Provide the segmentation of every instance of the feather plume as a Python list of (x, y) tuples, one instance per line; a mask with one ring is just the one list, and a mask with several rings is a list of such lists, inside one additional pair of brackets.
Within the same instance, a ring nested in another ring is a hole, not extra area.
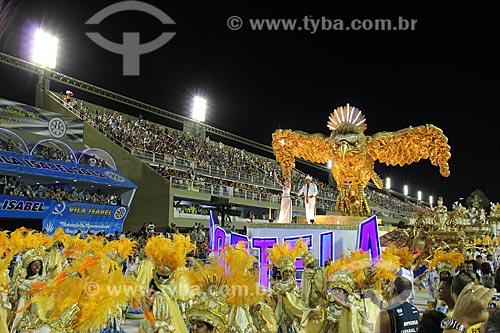
[(258, 303), (264, 293), (259, 283), (258, 275), (254, 265), (257, 261), (256, 257), (252, 256), (245, 247), (245, 242), (239, 242), (235, 247), (227, 245), (223, 250), (221, 254), (221, 258), (228, 271), (226, 273), (228, 277), (227, 284), (229, 288), (229, 294), (227, 298), (227, 303), (231, 305), (254, 305)]
[(270, 261), (272, 261), (275, 266), (278, 266), (281, 258), (285, 256), (291, 258), (294, 262), (298, 256), (301, 256), (304, 251), (308, 250), (307, 244), (300, 237), (296, 242), (294, 246), (290, 247), (290, 243), (288, 240), (283, 242), (277, 242), (273, 247), (268, 250), (268, 256)]
[(144, 249), (152, 262), (157, 265), (163, 266), (167, 266), (174, 271), (177, 269), (186, 265), (186, 257), (188, 253), (196, 249), (195, 243), (191, 243), (189, 235), (185, 236), (181, 234), (174, 234), (171, 239), (161, 236), (153, 236), (149, 238)]
[(439, 263), (444, 262), (446, 262), (450, 264), (452, 268), (456, 268), (457, 267), (462, 263), (464, 262), (464, 257), (462, 253), (456, 251), (446, 252), (442, 251), (444, 250), (439, 250), (434, 253), (434, 254), (433, 258), (429, 264), (429, 267), (432, 269), (438, 267)]

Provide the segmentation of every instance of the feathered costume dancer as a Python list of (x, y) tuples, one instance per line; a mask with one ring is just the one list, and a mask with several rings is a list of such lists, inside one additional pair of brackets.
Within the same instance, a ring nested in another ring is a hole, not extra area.
[(307, 244), (299, 238), (294, 246), (290, 246), (289, 241), (275, 244), (272, 248), (268, 250), (268, 254), (269, 258), (275, 266), (279, 267), (281, 274), (281, 280), (276, 281), (271, 290), (271, 294), (275, 303), (275, 315), (278, 322), (278, 333), (294, 332), (298, 332), (302, 316), (302, 312), (307, 307), (302, 296), (302, 290), (298, 285), (295, 279), (295, 261), (297, 257), (302, 255), (307, 250)]
[[(444, 252), (443, 250), (437, 250), (434, 254), (432, 259), (429, 264), (429, 269), (436, 269), (439, 275), (440, 279), (435, 289), (439, 289), (439, 285), (442, 279), (449, 279), (451, 282), (451, 279), (454, 275), (455, 269), (463, 263), (465, 259), (463, 254), (457, 251)], [(442, 306), (442, 301), (436, 299), (429, 303), (429, 308), (433, 309), (437, 309)]]
[[(105, 330), (115, 330), (120, 331), (122, 313), (129, 301), (135, 303), (143, 302), (147, 296), (145, 288), (134, 279), (124, 276), (120, 264), (109, 256), (126, 256), (130, 251), (132, 244), (131, 240), (106, 242), (105, 238), (93, 237), (83, 240), (58, 232), (55, 237), (60, 238), (66, 249), (65, 255), (70, 255), (74, 258), (55, 278), (31, 285), (32, 301), (36, 305), (38, 317), (50, 331), (59, 333), (82, 332), (96, 333)], [(110, 323), (113, 323), (114, 327), (110, 328)]]
[(206, 264), (196, 261), (195, 266), (185, 273), (193, 291), (197, 290), (197, 296), (191, 306), (187, 309), (186, 314), (189, 321), (200, 321), (208, 323), (214, 327), (215, 332), (255, 333), (260, 332), (277, 332), (276, 322), (270, 314), (270, 308), (266, 309), (261, 302), (265, 293), (259, 284), (258, 273), (255, 267), (257, 259), (246, 251), (244, 242), (240, 242), (235, 247), (227, 245), (218, 255), (212, 256)]
[(325, 268), (328, 288), (328, 299), (326, 304), (305, 311), (301, 323), (301, 333), (325, 332), (323, 333), (344, 332), (349, 333), (372, 332), (374, 327), (379, 308), (369, 299), (363, 301), (360, 296), (363, 292), (363, 287), (371, 275), (371, 262), (369, 254), (361, 250), (357, 250), (331, 263)]
[(19, 261), (15, 267), (11, 283), (9, 287), (9, 300), (12, 305), (12, 312), (9, 322), (10, 332), (47, 332), (47, 328), (39, 317), (37, 312), (37, 308), (32, 302), (32, 287), (40, 283), (44, 283), (49, 276), (48, 271), (49, 264), (46, 250), (53, 245), (53, 238), (38, 231), (29, 230), (25, 228), (20, 228), (10, 233), (9, 238), (9, 243), (10, 251), (19, 255)]
[(153, 276), (150, 287), (153, 292), (152, 297), (152, 302), (143, 305), (145, 318), (141, 323), (139, 333), (145, 333), (188, 332), (177, 302), (177, 296), (175, 292), (175, 287), (173, 283), (175, 274), (178, 269), (186, 266), (186, 255), (195, 249), (195, 245), (190, 242), (190, 237), (179, 234), (173, 234), (172, 239), (161, 236), (153, 236), (148, 239), (144, 250), (154, 265)]
[[(150, 283), (153, 278), (153, 272), (154, 266), (150, 259), (149, 261), (148, 255), (144, 251), (142, 248), (139, 253), (139, 262), (136, 267), (134, 273), (135, 277), (141, 284), (148, 287)], [(144, 317), (143, 311), (140, 307), (136, 309), (130, 306), (127, 310), (126, 318), (133, 319), (143, 319)]]

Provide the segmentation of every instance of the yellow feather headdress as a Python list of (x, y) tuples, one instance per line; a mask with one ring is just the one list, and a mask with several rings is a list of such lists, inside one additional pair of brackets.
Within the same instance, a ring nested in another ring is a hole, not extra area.
[(67, 331), (71, 329), (80, 332), (89, 332), (100, 331), (108, 327), (110, 318), (119, 317), (122, 310), (131, 302), (140, 303), (146, 299), (146, 289), (135, 279), (124, 275), (120, 265), (110, 258), (106, 257), (98, 257), (89, 255), (84, 259), (80, 258), (58, 275), (52, 279), (40, 286), (34, 295), (32, 301), (37, 304), (38, 315), (54, 329), (60, 331)]
[(10, 238), (9, 243), (10, 248), (15, 254), (19, 253), (24, 252), (30, 249), (38, 248), (42, 248), (46, 249), (52, 246), (54, 242), (52, 237), (41, 232), (34, 230), (30, 230), (24, 227), (21, 227), (10, 233), (9, 238)]
[(196, 245), (190, 241), (189, 235), (185, 236), (181, 234), (173, 234), (171, 239), (164, 236), (155, 235), (149, 238), (144, 249), (145, 252), (153, 263), (158, 266), (168, 267), (170, 270), (174, 271), (177, 269), (186, 265), (186, 255), (190, 252), (196, 250)]
[(384, 251), (389, 251), (385, 253), (393, 253), (391, 254), (399, 257), (400, 266), (405, 267), (410, 267), (414, 260), (414, 256), (413, 255), (408, 247), (402, 247), (398, 248), (394, 243), (390, 243), (389, 246), (384, 249)]
[(401, 266), (400, 261), (400, 257), (394, 253), (395, 247), (386, 247), (382, 252), (381, 256), (378, 261), (373, 265), (371, 275), (369, 281), (374, 285), (374, 289), (380, 294), (384, 286), (388, 283), (392, 282), (397, 277), (397, 273)]
[(453, 274), (455, 268), (459, 266), (460, 264), (464, 262), (464, 256), (462, 253), (455, 251), (447, 252), (447, 253), (442, 250), (439, 250), (434, 253), (434, 255), (429, 265), (430, 269), (437, 268), (438, 273), (443, 271), (447, 271), (452, 274)]
[(340, 288), (345, 290), (350, 294), (356, 289), (361, 289), (368, 275), (367, 270), (369, 270), (371, 265), (371, 259), (369, 253), (360, 249), (353, 251), (348, 255), (345, 255), (326, 266), (325, 271), (329, 288)]
[(268, 257), (271, 262), (276, 266), (280, 268), (281, 272), (288, 270), (295, 271), (295, 261), (297, 257), (302, 255), (306, 251), (308, 250), (307, 245), (300, 237), (292, 248), (289, 241), (277, 242), (272, 248), (268, 249)]
[(239, 320), (233, 316), (236, 312), (230, 310), (240, 306), (257, 304), (264, 294), (259, 282), (256, 268), (257, 258), (251, 255), (245, 247), (246, 242), (240, 242), (234, 246), (227, 245), (220, 251), (210, 258), (205, 264), (195, 260), (195, 265), (183, 273), (190, 282), (192, 292), (196, 294), (192, 305), (186, 310), (186, 316), (190, 319), (196, 319), (208, 322), (216, 328), (217, 332), (227, 330), (242, 331)]

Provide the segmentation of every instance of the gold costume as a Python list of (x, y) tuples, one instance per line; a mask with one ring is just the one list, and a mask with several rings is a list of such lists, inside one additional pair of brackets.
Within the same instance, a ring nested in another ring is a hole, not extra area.
[(315, 260), (310, 251), (306, 251), (302, 256), (302, 261), (305, 268), (302, 273), (301, 287), (303, 291), (303, 297), (307, 307), (311, 308), (315, 308), (317, 306), (326, 302), (326, 295), (327, 289), (325, 271), (323, 267), (314, 267)]
[(361, 300), (360, 295), (362, 291), (362, 285), (367, 278), (366, 274), (369, 270), (371, 263), (369, 255), (365, 252), (358, 250), (331, 263), (325, 268), (328, 288), (329, 292), (326, 304), (305, 310), (303, 314), (300, 326), (300, 333), (307, 333), (320, 332), (331, 333), (335, 332), (358, 333), (372, 332), (374, 327), (374, 323), (373, 319), (378, 315), (377, 307), (368, 299)]
[(195, 249), (195, 245), (190, 242), (190, 237), (179, 234), (174, 234), (172, 239), (162, 236), (153, 236), (148, 239), (144, 251), (154, 265), (152, 284), (154, 291), (151, 297), (153, 303), (147, 302), (142, 304), (145, 317), (141, 323), (139, 333), (147, 333), (189, 332), (178, 305), (175, 287), (173, 283), (176, 270), (186, 266), (186, 255)]
[(296, 258), (307, 250), (307, 246), (300, 238), (293, 247), (289, 248), (289, 242), (277, 243), (269, 250), (269, 258), (280, 270), (282, 278), (274, 283), (271, 290), (271, 294), (275, 303), (275, 314), (278, 325), (278, 332), (298, 332), (300, 328), (300, 324), (303, 312), (307, 307), (302, 294), (302, 290), (297, 283), (294, 276), (296, 270), (295, 263)]
[[(38, 248), (27, 250), (27, 251), (21, 254), (21, 261), (16, 267), (12, 282), (9, 288), (9, 299), (12, 305), (12, 321), (10, 325), (12, 332), (32, 331), (36, 332), (44, 326), (44, 323), (37, 313), (36, 305), (31, 303), (32, 295), (31, 293), (33, 285), (45, 282), (48, 277), (44, 269), (47, 265), (46, 255), (44, 249)], [(34, 274), (30, 271), (30, 267), (34, 262), (41, 262), (40, 272)], [(18, 314), (14, 312), (19, 311)]]
[(213, 326), (215, 332), (253, 333), (270, 332), (276, 333), (275, 321), (269, 315), (269, 307), (263, 302), (266, 295), (260, 286), (256, 268), (257, 258), (249, 254), (243, 242), (239, 242), (236, 246), (226, 245), (222, 251), (210, 257), (206, 264), (195, 261), (195, 265), (186, 272), (193, 290), (197, 290), (197, 295), (185, 312), (191, 327), (192, 322), (201, 321)]

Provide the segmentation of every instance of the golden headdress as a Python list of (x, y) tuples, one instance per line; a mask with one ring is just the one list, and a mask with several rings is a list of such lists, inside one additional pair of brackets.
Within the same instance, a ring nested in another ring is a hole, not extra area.
[(347, 255), (332, 262), (325, 268), (328, 287), (331, 289), (338, 288), (345, 290), (349, 295), (356, 289), (361, 289), (365, 280), (366, 280), (367, 274), (366, 270), (370, 268), (371, 260), (368, 252), (359, 249)]
[(195, 243), (191, 243), (189, 235), (185, 236), (181, 234), (173, 234), (171, 239), (164, 236), (156, 235), (149, 238), (144, 249), (145, 253), (149, 256), (150, 260), (154, 264), (156, 269), (164, 270), (167, 273), (175, 270), (186, 265), (186, 255), (190, 252), (196, 249)]
[(303, 252), (301, 259), (304, 266), (305, 267), (310, 264), (315, 262), (315, 259), (311, 252), (307, 250)]
[(290, 248), (290, 244), (289, 241), (280, 242), (276, 243), (273, 247), (268, 250), (269, 259), (273, 264), (279, 268), (282, 273), (285, 271), (296, 271), (295, 262), (296, 258), (301, 255), (308, 250), (306, 243), (302, 241), (302, 238), (299, 238), (296, 242), (294, 246)]
[(9, 236), (9, 246), (12, 252), (17, 253), (21, 253), (34, 248), (42, 248), (46, 249), (52, 246), (54, 242), (52, 237), (41, 232), (34, 230), (30, 230), (24, 227), (21, 227), (11, 232)]
[(439, 250), (434, 253), (433, 258), (430, 263), (429, 266), (431, 269), (436, 268), (439, 273), (446, 271), (453, 275), (455, 268), (459, 266), (460, 264), (464, 262), (464, 256), (461, 252), (455, 251), (447, 252), (446, 254), (443, 250)]
[(217, 332), (235, 329), (235, 331), (246, 331), (246, 327), (242, 329), (241, 325), (249, 325), (238, 320), (233, 316), (236, 312), (231, 310), (241, 306), (257, 304), (264, 294), (259, 283), (258, 276), (255, 266), (257, 259), (249, 253), (245, 246), (245, 242), (240, 242), (235, 246), (227, 245), (220, 251), (216, 253), (204, 264), (199, 261), (194, 261), (194, 266), (184, 273), (190, 282), (192, 293), (196, 295), (193, 303), (186, 311), (186, 316), (191, 320), (201, 320), (213, 325)]

